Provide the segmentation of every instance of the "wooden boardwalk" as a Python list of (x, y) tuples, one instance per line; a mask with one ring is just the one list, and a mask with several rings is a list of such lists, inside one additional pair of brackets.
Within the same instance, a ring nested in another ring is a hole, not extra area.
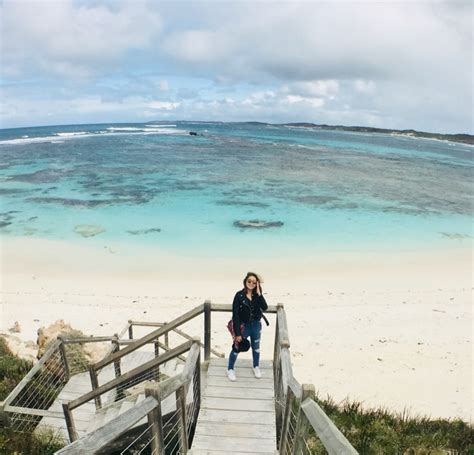
[(251, 454), (274, 455), (276, 451), (276, 436), (273, 371), (272, 362), (267, 360), (261, 362), (262, 379), (256, 379), (253, 374), (251, 359), (238, 359), (236, 367), (237, 382), (230, 382), (227, 377), (227, 359), (211, 359), (207, 373), (203, 383), (202, 401), (195, 434), (190, 454), (197, 455), (231, 453), (235, 455)]

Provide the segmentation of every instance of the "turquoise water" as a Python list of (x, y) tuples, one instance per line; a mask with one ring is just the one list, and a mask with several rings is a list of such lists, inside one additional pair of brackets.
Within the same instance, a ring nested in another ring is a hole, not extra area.
[[(325, 251), (367, 251), (438, 248), (470, 245), (472, 240), (473, 148), (467, 145), (404, 137), (261, 125), (195, 122), (149, 123), (139, 124), (78, 125), (0, 130), (1, 207), (0, 228), (3, 236), (30, 236), (96, 244), (126, 243), (155, 246), (177, 254), (238, 255), (258, 254), (266, 256), (297, 255), (309, 256)], [(89, 225), (96, 235), (85, 238), (81, 225)], [(249, 221), (261, 227), (240, 227)], [(197, 132), (198, 136), (189, 136), (189, 131)]]

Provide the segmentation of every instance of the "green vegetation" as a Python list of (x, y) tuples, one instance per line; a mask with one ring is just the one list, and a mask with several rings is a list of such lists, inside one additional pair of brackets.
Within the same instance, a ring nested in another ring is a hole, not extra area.
[[(406, 412), (399, 414), (392, 413), (385, 409), (364, 409), (362, 403), (345, 401), (338, 406), (331, 398), (323, 399), (317, 398), (317, 402), (335, 424), (361, 455), (455, 455), (474, 454), (474, 428), (461, 420), (432, 419), (418, 416), (411, 416)], [(321, 443), (313, 433), (310, 440), (310, 445), (313, 454), (317, 455), (326, 453)]]
[[(397, 414), (391, 413), (385, 409), (365, 409), (360, 402), (344, 402), (338, 405), (330, 398), (325, 399), (317, 398), (317, 402), (335, 424), (340, 429), (361, 455), (463, 455), (474, 454), (474, 428), (461, 420), (430, 419), (425, 417), (411, 416), (407, 413)], [(0, 428), (0, 455), (24, 454), (29, 455), (50, 455), (66, 444), (56, 432), (46, 430), (40, 434), (34, 433), (16, 433), (4, 428)], [(15, 386), (26, 374), (32, 366), (31, 362), (20, 359), (12, 354), (8, 348), (4, 339), (0, 337), (0, 401), (5, 399)], [(307, 441), (313, 455), (325, 454), (326, 451), (312, 430)]]
[[(60, 436), (51, 431), (46, 430), (40, 434), (34, 433), (15, 433), (5, 428), (0, 428), (0, 455), (11, 455), (15, 454), (34, 455), (43, 455), (52, 454), (66, 444)], [(7, 345), (4, 339), (0, 337), (0, 401), (4, 400), (17, 384), (27, 373), (33, 365), (33, 363), (19, 358), (12, 354)]]

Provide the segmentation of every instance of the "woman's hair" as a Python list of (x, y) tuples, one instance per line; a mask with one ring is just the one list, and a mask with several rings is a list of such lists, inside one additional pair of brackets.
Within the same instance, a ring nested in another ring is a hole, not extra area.
[[(247, 272), (247, 273), (244, 279), (243, 280), (244, 290), (246, 290), (247, 289), (246, 282), (249, 277), (254, 277), (260, 285), (260, 289), (261, 287), (261, 280), (258, 274), (253, 272)], [(253, 295), (257, 293), (256, 292), (257, 287), (255, 287), (252, 292)]]

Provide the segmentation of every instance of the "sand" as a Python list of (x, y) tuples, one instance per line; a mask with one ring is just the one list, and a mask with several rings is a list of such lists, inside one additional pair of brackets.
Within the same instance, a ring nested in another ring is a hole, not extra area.
[[(453, 244), (453, 248), (436, 251), (419, 251), (323, 254), (319, 257), (304, 260), (300, 258), (266, 259), (264, 253), (252, 254), (248, 258), (184, 257), (154, 249), (139, 249), (130, 245), (101, 245), (84, 240), (75, 244), (29, 238), (4, 238), (1, 245), (2, 249), (0, 332), (6, 332), (18, 320), (22, 332), (14, 334), (25, 341), (35, 340), (38, 328), (62, 319), (88, 334), (109, 335), (120, 331), (129, 319), (161, 322), (168, 321), (208, 299), (217, 303), (231, 303), (234, 293), (240, 288), (243, 275), (249, 270), (255, 270), (265, 276), (264, 291), (269, 304), (283, 303), (287, 313), (294, 373), (299, 383), (312, 383), (321, 397), (329, 395), (337, 401), (345, 399), (363, 401), (366, 407), (385, 407), (398, 412), (406, 410), (413, 415), (461, 419), (473, 422), (473, 377), (472, 258), (470, 245)], [(227, 354), (231, 342), (224, 326), (230, 315), (220, 313), (213, 315), (212, 336), (213, 346)], [(263, 358), (271, 358), (275, 328), (274, 316), (270, 315), (270, 327), (264, 328), (262, 351)], [(203, 336), (202, 321), (198, 319), (185, 327), (190, 334)]]

